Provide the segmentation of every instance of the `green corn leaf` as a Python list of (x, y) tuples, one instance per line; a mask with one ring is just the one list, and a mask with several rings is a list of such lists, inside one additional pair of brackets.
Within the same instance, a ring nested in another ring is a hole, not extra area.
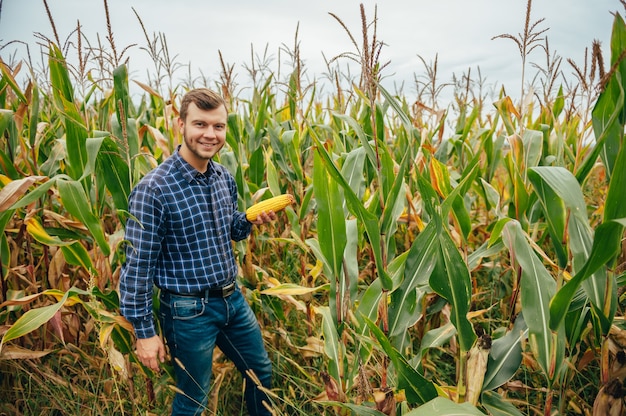
[(329, 360), (328, 369), (329, 367), (329, 374), (341, 385), (340, 381), (342, 372), (341, 370), (342, 366), (341, 359), (343, 355), (338, 333), (334, 324), (330, 309), (327, 307), (317, 307), (316, 312), (322, 316), (322, 331), (324, 339), (324, 351)]
[(116, 142), (109, 137), (102, 139), (102, 144), (97, 153), (96, 159), (98, 168), (97, 171), (103, 180), (112, 197), (116, 210), (128, 211), (128, 199), (130, 194), (131, 188), (130, 168), (120, 153)]
[(343, 193), (329, 175), (317, 152), (314, 157), (313, 183), (318, 215), (317, 228), (320, 247), (329, 265), (331, 274), (328, 276), (331, 284), (330, 304), (333, 317), (337, 323), (343, 322), (344, 318), (341, 307), (345, 293), (345, 277), (343, 271), (343, 265), (344, 253), (347, 242), (346, 223), (343, 206)]
[[(529, 168), (528, 175), (530, 180), (533, 185), (541, 203), (544, 211), (544, 216), (547, 222), (552, 244), (559, 261), (559, 266), (562, 268), (566, 267), (568, 260), (567, 247), (565, 241), (565, 235), (567, 212), (565, 204), (552, 186), (553, 184), (552, 179), (558, 181), (559, 179), (567, 181), (559, 185), (578, 195), (583, 196), (578, 183), (572, 175), (568, 175), (569, 171), (560, 167), (539, 167), (534, 170)], [(570, 179), (574, 179), (574, 183), (571, 183)]]
[(300, 137), (298, 130), (293, 130), (284, 134), (283, 134), (282, 138), (288, 159), (290, 163), (290, 166), (295, 174), (295, 178), (299, 181), (304, 181), (304, 175), (301, 160), (303, 156), (301, 152)]
[(64, 56), (60, 49), (54, 44), (50, 44), (49, 55), (50, 80), (53, 87), (52, 92), (58, 106), (62, 109), (63, 107), (62, 102), (59, 100), (62, 98), (67, 101), (72, 101), (74, 94), (73, 85), (72, 85)]
[(410, 360), (419, 364), (426, 350), (432, 348), (437, 348), (442, 346), (453, 338), (456, 333), (456, 329), (452, 323), (449, 322), (440, 327), (432, 329), (425, 333), (422, 338), (418, 354)]
[[(389, 312), (389, 337), (394, 347), (399, 350), (404, 350), (412, 341), (410, 328), (414, 326), (423, 316), (423, 298), (427, 291), (427, 288), (419, 288), (406, 292), (401, 287), (391, 292), (391, 301), (389, 304), (389, 310), (393, 308), (393, 312)], [(405, 309), (399, 309), (400, 302), (396, 302), (395, 298), (400, 298)]]
[(89, 230), (105, 256), (110, 255), (110, 248), (105, 236), (103, 228), (100, 219), (94, 215), (88, 202), (87, 196), (79, 182), (62, 180), (58, 182), (59, 192), (64, 205), (68, 212), (81, 221)]
[(471, 280), (469, 271), (455, 243), (446, 231), (438, 223), (438, 242), (435, 256), (437, 263), (429, 279), (429, 284), (432, 289), (447, 300), (451, 306), (451, 320), (457, 330), (459, 336), (458, 340), (462, 353), (470, 350), (476, 339), (476, 335), (470, 322), (467, 317), (470, 308), (471, 294)]
[(26, 97), (19, 87), (9, 67), (0, 59), (0, 72), (2, 73), (4, 81), (10, 86), (13, 92), (23, 103), (27, 103), (28, 101)]
[(521, 174), (510, 153), (505, 158), (505, 165), (507, 168), (509, 174), (512, 191), (512, 202), (509, 206), (509, 211), (508, 216), (518, 220), (524, 224), (526, 221), (526, 215), (529, 205), (529, 195), (525, 184)]
[(253, 183), (258, 187), (262, 186), (265, 179), (264, 149), (260, 146), (252, 153), (250, 157), (250, 161), (248, 169), (248, 174), (249, 180)]
[(554, 103), (552, 107), (552, 114), (554, 118), (558, 118), (562, 111), (565, 107), (565, 95), (563, 91), (563, 86), (560, 86)]
[[(130, 110), (131, 100), (129, 92), (127, 65), (123, 64), (113, 70), (115, 108), (118, 124), (126, 123), (131, 117)], [(138, 148), (132, 148), (129, 147), (131, 155), (138, 153)]]
[(93, 274), (97, 274), (97, 271), (93, 265), (89, 254), (84, 246), (79, 242), (77, 241), (73, 243), (74, 244), (61, 246), (61, 249), (64, 255), (65, 260), (70, 264), (83, 267), (86, 270)]
[(390, 358), (394, 366), (397, 376), (398, 388), (404, 390), (407, 400), (410, 404), (420, 404), (425, 403), (437, 396), (437, 391), (434, 384), (427, 379), (410, 365), (405, 357), (393, 347), (382, 331), (372, 321), (365, 319), (368, 327), (375, 336), (384, 351)]
[(432, 258), (435, 265), (429, 277), (429, 284), (432, 289), (448, 301), (452, 308), (451, 320), (457, 329), (459, 336), (459, 341), (462, 351), (468, 351), (477, 337), (466, 315), (470, 308), (471, 290), (471, 281), (468, 269), (456, 245), (443, 225), (446, 221), (454, 200), (469, 187), (477, 171), (475, 164), (457, 187), (452, 190), (440, 208), (436, 207), (438, 199), (432, 185), (422, 177), (419, 180), (419, 187), (426, 206), (433, 205), (427, 208), (431, 214), (434, 225), (434, 245)]
[(331, 401), (324, 401), (320, 403), (322, 403), (329, 406), (333, 406), (343, 408), (351, 411), (353, 414), (361, 416), (385, 416), (385, 414), (373, 408), (362, 405), (358, 405), (351, 403), (347, 403)]
[[(411, 119), (402, 108), (400, 104), (395, 97), (394, 97), (382, 86), (379, 83), (377, 86), (382, 95), (384, 96), (386, 101), (391, 107), (399, 117), (405, 130), (408, 132), (415, 130), (415, 128)], [(419, 143), (416, 144), (419, 145)]]
[(543, 142), (543, 133), (537, 130), (525, 129), (523, 135), (522, 140), (524, 151), (524, 162), (525, 172), (527, 173), (530, 168), (537, 166), (541, 159)]
[(274, 164), (272, 160), (269, 152), (265, 152), (265, 163), (266, 181), (272, 195), (277, 196), (281, 194), (280, 181), (279, 183), (278, 173)]
[(616, 257), (620, 247), (614, 243), (622, 237), (624, 228), (626, 225), (626, 218), (622, 218), (602, 223), (595, 231), (591, 252), (587, 261), (583, 267), (576, 274), (573, 278), (562, 287), (554, 297), (550, 303), (550, 327), (553, 329), (557, 328), (562, 324), (570, 304), (582, 282), (588, 278), (600, 268)]
[[(618, 83), (610, 88), (607, 88), (599, 97), (592, 112), (592, 117), (595, 136), (595, 145), (587, 157), (576, 171), (576, 177), (579, 183), (583, 183), (597, 162), (599, 155), (605, 160), (607, 157), (607, 149), (612, 149), (612, 144), (606, 144), (607, 142), (612, 143), (620, 134), (620, 128), (619, 119), (623, 106), (618, 104), (624, 102), (625, 96), (624, 89), (622, 85)], [(617, 94), (617, 97), (612, 97), (608, 91), (611, 91), (613, 95)]]
[(2, 162), (0, 165), (3, 169), (2, 171), (11, 178), (16, 179), (21, 176), (15, 168), (13, 159), (15, 150), (11, 151), (11, 149), (16, 149), (20, 147), (20, 136), (17, 130), (15, 122), (15, 115), (14, 111), (6, 109), (0, 109), (0, 134), (4, 138), (6, 135), (6, 140), (7, 146), (2, 146), (3, 150), (8, 146), (7, 152), (9, 153), (2, 152)]
[[(626, 186), (626, 147), (623, 143), (623, 129), (626, 122), (625, 111), (624, 77), (626, 78), (626, 63), (622, 61), (598, 99), (592, 113), (593, 125), (597, 141), (596, 149), (601, 146), (603, 158), (610, 181), (605, 204), (603, 223), (595, 230), (592, 248), (586, 263), (566, 285), (560, 290), (550, 304), (551, 328), (558, 327), (562, 322), (570, 304), (580, 285), (602, 267), (609, 263), (614, 262), (621, 246), (626, 216), (626, 206), (623, 202), (623, 191)], [(626, 46), (626, 27), (621, 17), (616, 14), (613, 27), (611, 46), (612, 53), (611, 60), (615, 63)], [(604, 304), (600, 314), (605, 334), (610, 327), (615, 304), (612, 299)], [(576, 177), (580, 180), (579, 172)], [(608, 295), (613, 296), (612, 290)]]
[(240, 127), (239, 118), (237, 114), (233, 113), (229, 113), (228, 116), (227, 127), (226, 142), (234, 154), (236, 159), (240, 161), (241, 157), (239, 150), (240, 143), (244, 143), (245, 139), (242, 135), (242, 130)]
[(333, 112), (332, 116), (344, 122), (353, 130), (367, 155), (369, 161), (372, 166), (376, 167), (378, 164), (376, 153), (361, 126), (355, 119), (347, 115), (339, 113)]
[(471, 271), (473, 271), (480, 266), (484, 258), (489, 257), (496, 256), (500, 254), (504, 247), (500, 239), (497, 243), (491, 245), (489, 241), (484, 242), (480, 247), (476, 248), (473, 252), (468, 255), (467, 261), (468, 269)]
[(83, 171), (87, 161), (87, 155), (85, 142), (88, 136), (88, 132), (81, 114), (74, 102), (74, 93), (67, 66), (65, 59), (61, 51), (55, 45), (51, 45), (49, 52), (49, 57), (50, 79), (55, 100), (62, 118), (65, 131), (66, 150), (67, 154), (68, 170), (69, 175), (74, 179), (78, 179), (83, 176)]
[(504, 336), (493, 341), (489, 355), (487, 369), (483, 383), (483, 391), (494, 390), (508, 381), (513, 377), (520, 367), (522, 360), (522, 343), (527, 339), (528, 333), (528, 329), (523, 317), (523, 312), (517, 315), (513, 328)]
[[(352, 219), (346, 220), (346, 233), (347, 239), (344, 254), (343, 265), (344, 273), (341, 274), (342, 279), (340, 282), (341, 293), (344, 305), (350, 310), (357, 295), (359, 280), (359, 267), (358, 256), (360, 232), (356, 219)], [(349, 305), (345, 305), (346, 301)]]
[(327, 173), (325, 166), (322, 162), (318, 152), (316, 153), (314, 163), (314, 173), (313, 182), (318, 215), (318, 221), (317, 226), (321, 249), (329, 263), (334, 277), (338, 279), (341, 273), (343, 255), (347, 239), (344, 212), (342, 206), (344, 198), (342, 193), (337, 184)]
[(358, 198), (362, 199), (365, 192), (366, 185), (364, 175), (364, 167), (366, 154), (363, 147), (358, 147), (349, 152), (345, 158), (345, 160), (341, 168), (341, 174), (345, 177), (347, 182)]
[[(2, 170), (4, 175), (14, 180), (18, 180), (22, 176), (17, 170), (8, 154), (0, 149), (0, 167)], [(0, 110), (0, 124), (1, 124), (6, 111)], [(12, 140), (13, 136), (17, 138), (17, 135), (9, 134), (9, 140)], [(0, 125), (0, 132), (3, 131)]]
[(553, 382), (558, 375), (563, 362), (565, 348), (562, 327), (553, 332), (550, 327), (550, 300), (556, 292), (556, 282), (543, 265), (541, 261), (532, 249), (518, 221), (509, 221), (503, 229), (503, 240), (511, 255), (520, 266), (522, 275), (520, 286), (521, 290), (522, 310), (529, 329), (529, 339), (531, 348), (549, 383)]
[(357, 318), (360, 324), (359, 333), (361, 335), (365, 334), (367, 330), (367, 325), (362, 319), (367, 319), (371, 321), (376, 321), (378, 318), (378, 311), (382, 295), (382, 284), (380, 279), (376, 279), (368, 286), (360, 297), (358, 306), (356, 310)]
[[(570, 219), (567, 225), (568, 233), (567, 233), (572, 260), (572, 269), (575, 273), (582, 267), (589, 257), (592, 248), (593, 240), (592, 231), (588, 223), (585, 200), (577, 180), (572, 173), (561, 167), (537, 167), (529, 170), (529, 179), (537, 191), (538, 196), (544, 207), (545, 215), (556, 252), (562, 255), (560, 267), (564, 268), (568, 261), (570, 256), (567, 252), (567, 245), (563, 242), (566, 217)], [(606, 294), (608, 278), (604, 269), (600, 268), (582, 283), (583, 288), (600, 314), (610, 321), (614, 313), (611, 305), (615, 304), (612, 291)], [(606, 313), (602, 311), (607, 309), (608, 304), (608, 309)]]
[(102, 302), (106, 308), (115, 310), (120, 307), (119, 298), (119, 293), (115, 290), (111, 290), (107, 292), (103, 292), (96, 286), (94, 286), (91, 291), (91, 294), (97, 298), (102, 301)]
[(524, 414), (518, 410), (515, 406), (504, 398), (499, 394), (493, 391), (487, 391), (482, 393), (481, 398), (481, 403), (488, 411), (490, 416), (523, 416)]
[(83, 176), (78, 180), (81, 180), (96, 172), (96, 160), (104, 139), (104, 136), (100, 137), (86, 139), (87, 163), (83, 172)]
[(452, 211), (457, 219), (464, 235), (466, 238), (471, 230), (471, 220), (467, 208), (464, 203), (464, 197), (471, 187), (479, 171), (479, 154), (477, 154), (468, 164), (464, 170), (461, 179), (457, 185), (447, 194), (446, 198), (441, 205), (441, 217), (444, 218)]
[[(614, 168), (611, 175), (605, 205), (603, 222), (626, 217), (626, 204), (624, 204), (624, 191), (626, 188), (626, 145), (624, 139), (623, 133), (625, 121), (621, 125), (620, 130), (622, 133), (618, 135), (620, 146), (619, 150), (616, 155), (614, 163)], [(621, 97), (625, 96), (620, 78)], [(615, 240), (613, 244), (619, 244), (619, 240)], [(619, 71), (615, 77), (620, 77)], [(624, 111), (624, 107), (622, 103), (622, 111)], [(626, 49), (626, 45), (623, 47)]]
[(403, 416), (486, 416), (481, 411), (469, 403), (458, 404), (447, 398), (442, 397), (438, 397), (431, 400), (418, 408), (407, 413)]
[(278, 170), (281, 171), (282, 175), (285, 175), (291, 179), (293, 175), (293, 169), (290, 167), (288, 150), (286, 148), (284, 139), (289, 136), (296, 133), (292, 130), (283, 131), (281, 126), (274, 126), (276, 127), (268, 128), (267, 132), (269, 136), (272, 159)]
[[(626, 63), (623, 59), (622, 53), (626, 48), (626, 26), (620, 14), (615, 13), (611, 37), (611, 65), (617, 64), (616, 70), (608, 80), (603, 91), (599, 97), (592, 112), (592, 119), (594, 131), (597, 137), (607, 134), (602, 147), (601, 157), (605, 165), (608, 179), (612, 176), (620, 149), (623, 145), (623, 133), (626, 120), (624, 115), (626, 111), (624, 99), (624, 83), (626, 79)], [(612, 114), (618, 112), (618, 118), (613, 118)], [(622, 62), (617, 63), (618, 58)]]
[(624, 115), (626, 111), (624, 84), (626, 77), (626, 62), (621, 55), (626, 48), (626, 27), (621, 16), (616, 12), (613, 25), (611, 39), (611, 65), (616, 64), (617, 60), (621, 59), (617, 69), (607, 81), (602, 92), (596, 101), (592, 113), (592, 123), (595, 136), (595, 146), (575, 174), (580, 184), (586, 179), (596, 162), (599, 155), (603, 160), (607, 176), (609, 180), (613, 174), (614, 166), (620, 147), (622, 147), (624, 126), (626, 119)]
[[(248, 140), (248, 151), (253, 152), (259, 145), (263, 134), (263, 130), (268, 123), (270, 116), (268, 110), (270, 107), (270, 102), (273, 97), (269, 92), (261, 96), (258, 104), (250, 114), (254, 114), (256, 118), (253, 131)], [(269, 76), (264, 86), (260, 91), (270, 91), (269, 87), (272, 81), (272, 77)]]
[[(391, 188), (386, 196), (381, 222), (380, 228), (383, 235), (387, 236), (387, 240), (386, 244), (388, 247), (390, 242), (395, 240), (395, 232), (397, 228), (397, 220), (404, 210), (405, 202), (404, 193), (405, 189), (404, 184), (404, 178), (408, 171), (410, 158), (407, 152), (403, 158), (397, 173), (394, 173), (392, 168), (392, 175), (395, 175)], [(394, 252), (387, 249), (388, 253)]]
[[(365, 290), (359, 300), (355, 315), (359, 321), (359, 335), (365, 334), (367, 327), (365, 323), (361, 320), (361, 316), (375, 322), (378, 317), (378, 310), (382, 296), (382, 284), (380, 279), (375, 279)], [(408, 259), (409, 251), (406, 251), (392, 260), (389, 264), (388, 269), (393, 287), (397, 287), (402, 280), (404, 272), (404, 266)]]
[[(402, 183), (404, 179), (404, 175), (400, 176), (401, 172), (397, 172), (395, 167), (396, 163), (393, 159), (388, 147), (382, 144), (382, 142), (378, 142), (377, 151), (380, 163), (377, 167), (376, 171), (381, 185), (378, 190), (382, 195), (383, 204), (391, 197), (390, 194), (392, 191), (393, 184), (398, 182), (398, 180)], [(377, 208), (382, 210), (386, 208), (385, 204), (382, 208), (378, 202)], [(403, 157), (407, 158), (406, 153)]]
[(374, 254), (378, 276), (380, 277), (385, 290), (391, 290), (393, 282), (389, 277), (385, 269), (382, 256), (382, 249), (380, 243), (380, 232), (376, 216), (368, 211), (357, 197), (346, 180), (333, 162), (330, 156), (316, 135), (314, 130), (310, 129), (311, 136), (316, 144), (316, 149), (327, 169), (328, 173), (343, 189), (348, 208), (352, 214), (356, 216), (364, 226), (369, 239), (372, 250)]
[(404, 278), (401, 285), (392, 293), (388, 311), (389, 317), (389, 336), (394, 337), (402, 334), (419, 319), (421, 311), (417, 303), (417, 287), (428, 287), (428, 281), (436, 264), (436, 256), (438, 244), (435, 223), (431, 221), (415, 239), (408, 253), (404, 270)]
[[(88, 292), (73, 288), (64, 293), (57, 303), (42, 307), (31, 309), (18, 318), (15, 322), (4, 334), (0, 343), (0, 351), (5, 343), (9, 341), (23, 336), (35, 330), (50, 320), (61, 308), (69, 298), (78, 294), (85, 294)], [(60, 292), (57, 290), (46, 290), (39, 295), (51, 295), (58, 296)]]
[[(536, 189), (549, 187), (551, 191), (558, 195), (558, 197), (562, 199), (572, 215), (582, 219), (587, 220), (586, 206), (580, 185), (572, 173), (563, 167), (553, 166), (540, 166), (529, 169), (529, 178)], [(555, 226), (561, 232), (564, 227), (564, 221), (559, 219), (560, 223)], [(553, 213), (549, 211), (545, 215), (560, 215), (560, 212)]]
[(10, 264), (11, 253), (11, 249), (5, 232), (4, 231), (8, 222), (11, 220), (15, 211), (14, 210), (11, 210), (0, 213), (0, 262), (1, 260), (0, 269), (0, 278), (6, 278), (9, 272), (9, 268), (4, 265)]

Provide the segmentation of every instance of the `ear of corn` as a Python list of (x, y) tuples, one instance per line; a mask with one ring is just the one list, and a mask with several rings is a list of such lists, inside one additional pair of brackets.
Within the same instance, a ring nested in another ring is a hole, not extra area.
[(466, 400), (474, 405), (477, 405), (483, 385), (485, 373), (486, 373), (489, 353), (491, 348), (491, 338), (488, 334), (483, 334), (469, 351), (466, 368), (467, 373), (466, 382), (467, 389), (466, 396)]
[(295, 203), (294, 197), (290, 194), (283, 194), (268, 199), (255, 204), (249, 207), (246, 211), (246, 218), (250, 221), (254, 221), (258, 216), (261, 212), (268, 212), (272, 211), (277, 212), (285, 208), (289, 205)]
[(624, 390), (622, 382), (618, 378), (614, 378), (600, 389), (594, 401), (593, 408), (593, 416), (619, 416), (624, 415), (625, 406), (624, 405)]

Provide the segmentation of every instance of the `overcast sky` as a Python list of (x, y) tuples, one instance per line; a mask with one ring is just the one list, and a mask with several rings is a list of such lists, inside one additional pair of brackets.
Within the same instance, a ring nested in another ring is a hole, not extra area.
[[(487, 82), (498, 87), (504, 85), (512, 96), (521, 88), (521, 58), (516, 44), (508, 39), (491, 39), (495, 36), (506, 33), (516, 36), (523, 30), (527, 0), (305, 0), (243, 0), (237, 1), (175, 0), (109, 0), (111, 23), (118, 51), (131, 44), (138, 44), (126, 54), (131, 57), (131, 77), (145, 82), (145, 68), (149, 62), (146, 52), (139, 49), (147, 43), (133, 9), (139, 14), (149, 35), (160, 33), (165, 35), (171, 56), (177, 56), (177, 62), (199, 69), (212, 80), (218, 79), (219, 70), (218, 49), (228, 64), (234, 64), (238, 82), (243, 82), (247, 75), (242, 66), (251, 64), (251, 45), (259, 55), (267, 47), (268, 52), (275, 60), (282, 45), (293, 48), (296, 30), (299, 24), (299, 42), (309, 78), (321, 78), (325, 68), (324, 59), (355, 50), (346, 32), (329, 13), (337, 14), (360, 43), (361, 27), (359, 5), (363, 3), (368, 21), (373, 19), (376, 5), (378, 17), (378, 39), (385, 43), (381, 55), (381, 62), (391, 62), (384, 72), (388, 83), (405, 84), (404, 92), (414, 91), (413, 80), (415, 75), (424, 76), (424, 67), (418, 55), (431, 64), (438, 54), (440, 82), (450, 82), (453, 73), (459, 76), (471, 68), (473, 75), (479, 69)], [(609, 55), (610, 35), (614, 11), (624, 14), (624, 6), (617, 0), (535, 0), (532, 4), (531, 23), (544, 18), (538, 29), (549, 29), (544, 35), (548, 38), (550, 50), (563, 58), (562, 70), (567, 74), (573, 72), (565, 60), (570, 58), (583, 67), (585, 48), (591, 49), (593, 39), (601, 40), (607, 62)], [(42, 0), (0, 0), (0, 42), (3, 46), (15, 39), (31, 44), (31, 55), (39, 56), (34, 33), (40, 33), (52, 39), (53, 33)], [(104, 41), (106, 34), (106, 23), (103, 0), (47, 0), (62, 43), (79, 21), (88, 39), (94, 44), (98, 32)], [(0, 50), (0, 55), (5, 61), (21, 45), (13, 44)], [(544, 66), (545, 54), (535, 51), (528, 60)]]

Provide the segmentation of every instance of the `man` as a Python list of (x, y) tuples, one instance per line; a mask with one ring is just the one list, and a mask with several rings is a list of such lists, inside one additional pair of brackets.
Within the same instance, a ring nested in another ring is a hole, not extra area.
[(263, 403), (269, 404), (268, 398), (246, 374), (251, 370), (266, 389), (271, 387), (271, 363), (264, 346), (258, 322), (236, 283), (237, 265), (231, 242), (248, 238), (253, 223), (260, 225), (276, 219), (275, 212), (263, 213), (252, 223), (237, 208), (237, 188), (234, 179), (224, 167), (212, 160), (225, 143), (228, 112), (224, 100), (213, 91), (202, 88), (190, 91), (183, 97), (178, 124), (184, 140), (175, 153), (143, 178), (129, 196), (129, 210), (132, 216), (126, 223), (126, 238), (129, 242), (120, 278), (121, 312), (133, 325), (136, 335), (136, 355), (144, 365), (156, 371), (166, 358), (165, 347), (155, 328), (152, 316), (153, 284), (160, 288), (160, 318), (162, 329), (175, 369), (176, 384), (179, 391), (173, 400), (172, 415), (200, 415), (206, 406), (211, 377), (213, 349), (217, 345), (234, 363), (246, 380), (245, 400), (250, 415), (271, 415)]

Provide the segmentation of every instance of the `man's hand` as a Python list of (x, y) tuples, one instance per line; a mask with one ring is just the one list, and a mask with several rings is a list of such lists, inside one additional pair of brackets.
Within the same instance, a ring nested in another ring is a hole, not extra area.
[(163, 342), (159, 336), (157, 335), (150, 338), (137, 339), (136, 344), (136, 353), (141, 363), (155, 371), (159, 371), (159, 364), (165, 362), (165, 348)]
[(265, 212), (265, 211), (260, 213), (254, 221), (251, 221), (251, 223), (257, 225), (261, 225), (276, 220), (277, 216), (275, 212), (273, 211)]

